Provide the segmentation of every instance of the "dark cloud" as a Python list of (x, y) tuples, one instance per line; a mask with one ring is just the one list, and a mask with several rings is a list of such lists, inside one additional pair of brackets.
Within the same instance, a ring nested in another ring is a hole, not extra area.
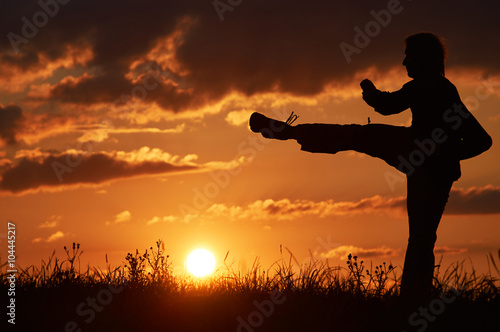
[(305, 200), (297, 200), (292, 202), (286, 199), (278, 201), (266, 200), (262, 206), (262, 210), (270, 215), (285, 216), (294, 216), (311, 213), (325, 216), (330, 215), (358, 213), (372, 213), (378, 211), (389, 211), (394, 210), (403, 211), (405, 208), (405, 197), (389, 198), (382, 197), (377, 195), (369, 198), (365, 198), (359, 201), (354, 202), (344, 201), (337, 202), (332, 200), (317, 202)]
[(23, 157), (16, 164), (11, 166), (2, 174), (0, 182), (0, 190), (16, 193), (47, 187), (54, 188), (79, 184), (97, 184), (120, 178), (127, 178), (144, 175), (171, 173), (184, 171), (197, 170), (196, 166), (176, 165), (162, 161), (153, 161), (131, 162), (119, 159), (104, 153), (94, 153), (92, 154), (64, 154), (33, 157)]
[(455, 189), (451, 191), (449, 200), (445, 212), (447, 214), (457, 215), (462, 214), (500, 214), (500, 187), (497, 187), (489, 185), (491, 186), (479, 187), (474, 187), (467, 189)]
[[(491, 0), (479, 3), (472, 1), (341, 1), (243, 1), (228, 11), (217, 13), (212, 1), (104, 1), (91, 0), (86, 1), (71, 1), (64, 5), (58, 5), (58, 11), (33, 37), (18, 45), (20, 52), (14, 57), (12, 44), (7, 37), (0, 40), (0, 57), (2, 61), (26, 71), (35, 69), (41, 54), (52, 60), (61, 57), (70, 45), (89, 45), (95, 57), (86, 66), (95, 76), (75, 83), (61, 83), (52, 90), (52, 98), (59, 101), (81, 103), (112, 102), (122, 94), (129, 94), (135, 86), (123, 78), (132, 63), (145, 60), (145, 56), (160, 38), (173, 35), (185, 19), (189, 18), (189, 27), (183, 32), (174, 56), (180, 68), (163, 65), (161, 71), (177, 73), (182, 83), (169, 81), (149, 93), (146, 102), (156, 102), (165, 109), (179, 111), (216, 101), (233, 90), (249, 95), (261, 92), (278, 91), (300, 95), (312, 95), (318, 93), (329, 83), (338, 83), (350, 78), (354, 72), (375, 65), (383, 70), (401, 63), (403, 55), (402, 42), (405, 36), (426, 29), (445, 36), (449, 43), (451, 65), (482, 66), (489, 71), (498, 69), (499, 48), (495, 42), (500, 31), (496, 16), (500, 10), (500, 2)], [(23, 16), (32, 22), (34, 14), (42, 10), (37, 1), (8, 2), (9, 10), (1, 10), (0, 30), (5, 37), (10, 32), (22, 36)], [(358, 48), (348, 64), (339, 46), (342, 41)], [(371, 36), (356, 44), (354, 27), (358, 27), (364, 31), (371, 21)], [(387, 16), (389, 3), (393, 5), (393, 13)]]
[(434, 249), (434, 253), (437, 254), (441, 255), (448, 254), (461, 254), (465, 252), (467, 252), (467, 248), (452, 248), (445, 246), (441, 246), (443, 247), (435, 247)]
[(24, 119), (23, 112), (18, 106), (12, 105), (4, 107), (0, 106), (0, 139), (1, 139), (8, 144), (12, 144), (16, 143), (16, 133), (22, 128)]
[[(324, 216), (331, 215), (361, 213), (391, 212), (406, 213), (406, 197), (402, 196), (393, 198), (376, 195), (372, 197), (362, 199), (358, 201), (343, 201), (337, 202), (332, 200), (317, 202), (305, 200), (297, 200), (292, 202), (287, 199), (277, 201), (269, 200), (252, 205), (253, 209), (259, 207), (259, 216), (264, 212), (270, 216), (274, 216), (294, 218), (302, 215), (315, 214)], [(500, 214), (500, 187), (488, 185), (483, 187), (473, 187), (466, 189), (458, 189), (454, 188), (451, 190), (449, 199), (444, 213), (448, 215)]]
[(325, 258), (330, 258), (347, 259), (349, 254), (353, 256), (358, 256), (363, 259), (379, 257), (389, 257), (397, 255), (400, 251), (397, 249), (391, 248), (384, 246), (376, 248), (363, 248), (350, 245), (342, 245), (328, 251), (324, 253), (320, 253), (320, 257)]

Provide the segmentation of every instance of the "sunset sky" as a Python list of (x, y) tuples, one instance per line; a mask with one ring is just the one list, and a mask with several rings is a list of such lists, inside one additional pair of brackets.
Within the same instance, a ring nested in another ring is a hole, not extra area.
[(245, 271), (258, 256), (264, 269), (280, 258), (280, 244), (290, 249), (301, 263), (311, 256), (344, 266), (347, 253), (356, 254), (366, 261), (402, 264), (409, 231), (405, 207), (406, 179), (383, 161), (349, 151), (334, 155), (306, 153), (293, 141), (268, 141), (248, 129), (248, 117), (256, 111), (284, 121), (293, 110), (299, 117), (296, 123), (368, 123), (411, 125), (411, 111), (386, 117), (375, 113), (361, 98), (360, 81), (369, 77), (380, 90), (395, 91), (409, 80), (403, 65), (405, 36), (428, 30), (445, 37), (449, 52), (445, 76), (456, 86), (465, 104), (493, 138), (493, 148), (476, 158), (462, 162), (462, 178), (455, 183), (439, 229), (435, 253), (438, 259), (444, 254), (444, 265), (470, 258), (478, 271), (487, 271), (486, 255), (500, 249), (500, 62), (499, 23), (500, 1), (299, 1), (227, 0), (131, 1), (2, 1), (0, 16), (0, 210), (0, 256), (5, 262), (7, 221), (16, 223), (18, 265), (38, 264), (55, 250), (59, 257), (65, 257), (63, 247), (77, 241), (84, 250), (81, 265), (104, 266), (106, 253), (113, 265), (123, 264), (126, 253), (151, 247), (159, 239), (163, 239), (174, 265), (181, 270), (188, 253), (201, 246), (213, 252), (219, 265), (229, 250), (228, 260)]

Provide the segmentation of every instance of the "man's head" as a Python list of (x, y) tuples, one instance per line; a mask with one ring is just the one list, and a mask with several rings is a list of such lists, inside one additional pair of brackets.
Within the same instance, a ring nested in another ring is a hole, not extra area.
[(446, 56), (446, 48), (443, 39), (432, 33), (424, 32), (410, 36), (405, 39), (406, 50), (405, 51), (405, 58), (402, 64), (407, 68), (408, 76), (414, 78), (440, 75), (444, 76), (444, 64)]

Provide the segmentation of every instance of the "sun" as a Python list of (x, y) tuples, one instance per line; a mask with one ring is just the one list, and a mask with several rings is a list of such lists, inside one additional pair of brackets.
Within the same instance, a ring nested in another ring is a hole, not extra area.
[(187, 270), (195, 276), (200, 277), (208, 275), (214, 271), (215, 265), (215, 259), (213, 255), (208, 250), (204, 249), (196, 249), (190, 253), (187, 259)]

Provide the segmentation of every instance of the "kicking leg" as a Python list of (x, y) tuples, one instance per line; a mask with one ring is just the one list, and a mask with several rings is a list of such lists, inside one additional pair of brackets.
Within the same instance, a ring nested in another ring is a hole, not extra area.
[(293, 120), (284, 122), (268, 118), (261, 114), (257, 113), (253, 113), (250, 119), (250, 127), (252, 131), (261, 133), (264, 137), (282, 140), (295, 139), (301, 146), (302, 150), (314, 153), (328, 153), (332, 154), (342, 151), (352, 150), (363, 153), (382, 159), (392, 166), (398, 168), (401, 161), (401, 156), (405, 157), (410, 150), (412, 145), (410, 132), (410, 128), (378, 124), (361, 125), (353, 124), (348, 125), (326, 124), (300, 124), (296, 126), (290, 125)]
[(335, 153), (341, 151), (352, 150), (382, 159), (392, 166), (397, 167), (400, 162), (398, 158), (405, 155), (412, 148), (409, 128), (380, 124), (359, 125), (357, 124), (341, 125), (333, 124), (303, 124), (293, 127), (294, 131), (295, 137), (301, 146), (302, 150), (315, 153)]

